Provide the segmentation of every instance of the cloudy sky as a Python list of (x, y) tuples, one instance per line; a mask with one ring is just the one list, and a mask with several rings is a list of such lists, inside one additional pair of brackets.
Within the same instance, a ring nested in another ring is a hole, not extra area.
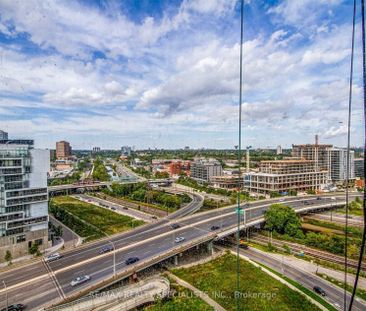
[[(237, 144), (239, 71), (240, 8), (238, 1), (224, 0), (144, 0), (96, 1), (0, 0), (0, 128), (9, 132), (11, 137), (35, 138), (38, 147), (54, 147), (55, 140), (69, 140), (75, 149), (97, 146), (104, 148), (118, 148), (123, 145), (133, 145), (137, 148), (180, 148), (186, 146), (216, 148), (231, 148)], [(352, 0), (293, 0), (283, 1), (245, 0), (243, 134), (243, 145), (262, 147), (312, 142), (315, 134), (319, 134), (321, 142), (345, 146), (351, 38)], [(352, 116), (352, 145), (361, 145), (363, 138), (361, 100), (361, 49), (360, 18), (357, 17), (354, 96)]]

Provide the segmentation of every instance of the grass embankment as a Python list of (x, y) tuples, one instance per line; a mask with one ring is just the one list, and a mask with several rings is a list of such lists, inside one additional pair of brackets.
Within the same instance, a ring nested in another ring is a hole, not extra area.
[(185, 204), (191, 202), (191, 198), (186, 194), (171, 194), (164, 191), (153, 189), (150, 188), (147, 183), (125, 184), (120, 184), (114, 183), (111, 185), (111, 189), (104, 189), (103, 192), (108, 195), (121, 199), (126, 200), (132, 203), (139, 204), (166, 211), (170, 213), (175, 211), (182, 207), (184, 203)]
[(122, 232), (143, 224), (144, 222), (140, 220), (136, 220), (130, 217), (118, 214), (103, 208), (84, 202), (78, 200), (68, 196), (60, 196), (52, 198), (50, 206), (50, 211), (55, 217), (57, 219), (63, 223), (82, 237), (86, 238), (86, 241), (97, 239), (109, 235), (111, 235)]
[[(240, 310), (319, 310), (319, 308), (307, 300), (299, 293), (292, 290), (285, 285), (274, 279), (257, 267), (243, 260), (240, 260)], [(235, 298), (236, 286), (236, 270), (237, 264), (236, 257), (230, 254), (225, 255), (207, 263), (188, 268), (178, 269), (174, 269), (172, 272), (207, 294), (221, 305), (228, 310), (236, 310), (236, 302)]]
[(162, 300), (158, 300), (152, 305), (146, 307), (141, 310), (148, 311), (173, 311), (177, 310), (184, 311), (213, 311), (215, 310), (204, 301), (198, 297), (191, 291), (179, 285), (170, 279), (171, 284), (170, 295), (166, 298)]

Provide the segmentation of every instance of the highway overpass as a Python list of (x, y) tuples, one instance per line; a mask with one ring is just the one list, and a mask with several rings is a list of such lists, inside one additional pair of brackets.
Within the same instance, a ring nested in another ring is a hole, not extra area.
[[(183, 251), (201, 244), (212, 245), (212, 241), (235, 232), (237, 223), (237, 213), (234, 207), (229, 207), (192, 215), (176, 220), (164, 219), (156, 223), (143, 226), (132, 231), (93, 243), (87, 244), (75, 249), (63, 253), (63, 258), (47, 265), (42, 261), (38, 260), (20, 267), (9, 268), (1, 271), (0, 282), (5, 281), (8, 288), (8, 295), (11, 303), (25, 303), (31, 309), (38, 309), (39, 307), (71, 300), (98, 288), (111, 283), (118, 279), (124, 278), (164, 260), (175, 256)], [(340, 195), (333, 195), (337, 200), (332, 200), (331, 196), (324, 196), (319, 200), (315, 197), (300, 198), (296, 197), (286, 199), (282, 202), (292, 207), (298, 213), (337, 206), (345, 203), (344, 194)], [(263, 201), (258, 201), (248, 204), (245, 209), (247, 223), (247, 227), (263, 222), (263, 215), (270, 205), (280, 200), (272, 199)], [(98, 251), (102, 246), (107, 244), (109, 240), (113, 242), (116, 248), (116, 275), (113, 277), (113, 253), (99, 255)], [(70, 281), (81, 274), (87, 274), (91, 276), (91, 281), (77, 287), (70, 287)], [(139, 257), (140, 261), (133, 265), (126, 266), (125, 259), (135, 256)], [(185, 241), (176, 245), (175, 238), (179, 236), (183, 236)], [(3, 302), (5, 298), (5, 289), (0, 289), (0, 301)], [(173, 230), (170, 226), (172, 222), (180, 224), (180, 228)], [(212, 225), (219, 226), (220, 230), (212, 231)], [(358, 301), (354, 310), (362, 309)], [(304, 204), (304, 200), (309, 201), (308, 205)], [(241, 230), (245, 227), (241, 221)], [(352, 198), (357, 194), (351, 194)], [(0, 304), (0, 308), (5, 306)]]

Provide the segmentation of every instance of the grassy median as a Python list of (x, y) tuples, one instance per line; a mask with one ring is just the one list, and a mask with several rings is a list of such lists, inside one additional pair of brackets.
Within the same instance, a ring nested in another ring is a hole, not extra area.
[[(310, 310), (319, 310), (319, 308), (307, 300), (299, 293), (292, 290), (278, 281), (274, 279), (257, 267), (243, 260), (240, 260), (240, 310), (256, 310), (260, 311), (265, 310), (301, 310), (305, 311)], [(215, 300), (227, 310), (236, 310), (236, 304), (235, 295), (237, 284), (236, 270), (237, 264), (236, 257), (230, 254), (226, 254), (218, 258), (207, 263), (188, 268), (175, 269), (171, 272), (188, 282), (208, 295)]]
[(53, 197), (50, 204), (50, 211), (56, 218), (78, 234), (88, 240), (92, 240), (122, 232), (143, 224), (144, 222), (127, 216), (116, 213), (101, 207), (78, 200), (68, 196)]

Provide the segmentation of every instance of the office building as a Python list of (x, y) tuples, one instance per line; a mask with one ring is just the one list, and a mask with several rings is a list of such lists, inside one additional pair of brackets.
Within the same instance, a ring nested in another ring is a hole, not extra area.
[(354, 161), (354, 165), (355, 177), (362, 178), (364, 179), (364, 158), (355, 158)]
[(35, 243), (39, 245), (39, 249), (42, 250), (48, 247), (48, 205), (47, 174), (50, 164), (50, 155), (49, 150), (42, 150), (33, 148), (33, 140), (4, 140), (0, 142), (0, 261), (4, 258), (6, 251), (10, 251), (13, 258), (28, 254), (28, 249)]
[(279, 155), (281, 155), (283, 153), (282, 148), (280, 145), (278, 145), (276, 150), (276, 154)]
[(209, 182), (211, 177), (214, 176), (218, 176), (222, 175), (222, 167), (220, 163), (220, 162), (214, 159), (204, 159), (200, 158), (202, 159), (197, 159), (191, 163), (190, 170), (190, 176), (200, 182)]
[[(331, 148), (331, 176), (332, 182), (337, 183), (344, 183), (347, 179), (347, 148)], [(354, 151), (350, 149), (349, 158), (349, 180), (354, 180), (355, 178), (354, 155)]]
[(0, 141), (3, 140), (8, 140), (8, 133), (4, 131), (0, 130)]
[(131, 155), (131, 147), (127, 146), (123, 146), (122, 148), (121, 146), (121, 152), (123, 156), (127, 156), (127, 157)]
[(251, 192), (266, 194), (273, 192), (286, 193), (290, 190), (302, 191), (313, 190), (320, 190), (326, 184), (328, 172), (324, 170), (320, 171), (316, 169), (315, 161), (311, 160), (306, 160), (298, 158), (288, 158), (283, 160), (265, 161), (260, 161), (259, 172), (251, 172), (245, 175), (245, 188)]
[(71, 155), (71, 147), (69, 143), (70, 142), (65, 141), (61, 141), (56, 143), (56, 155), (57, 159), (68, 159)]

